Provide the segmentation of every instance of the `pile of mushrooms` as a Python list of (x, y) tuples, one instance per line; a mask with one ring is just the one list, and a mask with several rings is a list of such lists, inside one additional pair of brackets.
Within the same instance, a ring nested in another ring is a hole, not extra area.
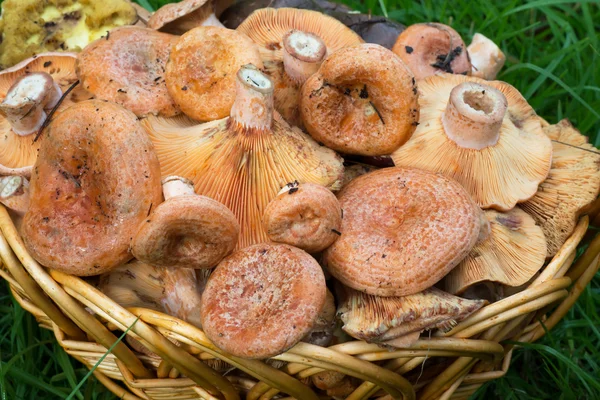
[[(552, 126), (539, 117), (515, 87), (495, 79), (506, 59), (499, 47), (479, 33), (469, 47), (452, 27), (437, 23), (414, 24), (398, 35), (391, 49), (364, 40), (344, 24), (317, 11), (286, 8), (256, 10), (234, 30), (223, 27), (217, 20), (225, 5), (209, 1), (186, 0), (160, 9), (148, 18), (146, 27), (118, 27), (77, 54), (44, 54), (0, 73), (0, 201), (23, 219), (20, 230), (28, 252), (45, 267), (84, 277), (101, 275), (99, 289), (124, 307), (144, 307), (172, 315), (202, 329), (217, 347), (239, 357), (266, 359), (286, 351), (301, 341), (326, 346), (355, 339), (391, 348), (406, 347), (430, 330), (447, 330), (494, 299), (476, 295), (478, 285), (520, 287), (537, 274), (571, 234), (577, 221), (600, 192), (600, 156), (567, 120)], [(353, 384), (341, 374), (318, 375), (311, 381), (321, 390), (342, 393)]]

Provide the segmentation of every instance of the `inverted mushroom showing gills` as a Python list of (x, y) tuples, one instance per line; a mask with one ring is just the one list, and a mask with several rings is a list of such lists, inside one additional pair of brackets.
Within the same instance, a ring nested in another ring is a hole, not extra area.
[(328, 187), (338, 187), (343, 173), (342, 159), (331, 150), (319, 145), (299, 130), (290, 127), (273, 108), (273, 86), (268, 77), (251, 65), (242, 67), (237, 74), (237, 96), (231, 111), (231, 117), (199, 125), (182, 118), (169, 119), (149, 118), (142, 122), (154, 144), (160, 163), (163, 176), (174, 175), (185, 176), (193, 181), (196, 193), (213, 198), (232, 210), (240, 224), (239, 248), (269, 240), (262, 224), (262, 217), (268, 204), (288, 182), (315, 183)]
[(326, 295), (325, 279), (321, 267), (310, 255), (301, 250), (288, 245), (263, 243), (251, 246), (234, 253), (220, 263), (210, 277), (202, 297), (202, 307), (201, 312), (202, 326), (208, 338), (220, 348), (231, 354), (242, 357), (259, 359), (271, 357), (281, 353), (295, 345), (312, 329), (325, 303)]
[(240, 228), (234, 214), (222, 204), (206, 196), (199, 196), (194, 193), (193, 183), (185, 178), (171, 176), (163, 179), (163, 190), (165, 201), (157, 206), (143, 223), (132, 241), (131, 252), (139, 260), (153, 266), (176, 268), (213, 268), (226, 256), (233, 251), (237, 243)]
[(588, 138), (575, 129), (568, 120), (563, 120), (556, 124), (545, 127), (544, 131), (551, 140), (553, 149), (552, 166), (546, 180), (540, 184), (537, 193), (529, 200), (521, 204), (522, 209), (530, 215), (541, 227), (547, 240), (547, 257), (554, 256), (574, 230), (580, 216), (586, 212), (586, 208), (597, 198), (600, 188), (600, 155), (595, 147), (588, 142)]
[(201, 121), (208, 121), (224, 118), (229, 114), (235, 98), (236, 89), (236, 74), (239, 68), (246, 64), (253, 64), (259, 68), (263, 66), (256, 46), (248, 37), (235, 31), (217, 27), (203, 26), (191, 30), (180, 37), (170, 55), (165, 75), (168, 92), (184, 113), (191, 118)]
[(275, 242), (284, 243), (300, 248), (310, 253), (315, 253), (323, 250), (331, 245), (341, 234), (342, 212), (338, 201), (331, 191), (320, 185), (309, 183), (299, 185), (292, 183), (282, 189), (278, 196), (270, 202), (266, 209), (263, 219), (269, 239)]
[(420, 80), (432, 75), (442, 72), (457, 74), (466, 74), (471, 72), (471, 65), (465, 44), (459, 34), (449, 26), (438, 23), (421, 23), (410, 26), (400, 34), (392, 50), (396, 54), (403, 60), (414, 74), (416, 79)]
[(471, 286), (477, 283), (485, 281), (499, 282), (509, 286), (519, 286), (529, 281), (543, 266), (546, 258), (546, 240), (541, 229), (529, 215), (518, 207), (505, 213), (489, 210), (484, 211), (485, 217), (489, 222), (491, 229), (489, 235), (483, 240), (477, 243), (464, 260), (445, 277), (444, 284), (444, 289), (453, 294), (461, 294)]
[(440, 173), (461, 183), (481, 208), (492, 208), (502, 211), (508, 211), (518, 203), (529, 199), (536, 193), (538, 185), (548, 176), (552, 155), (552, 146), (548, 137), (543, 133), (540, 119), (517, 90), (508, 84), (500, 81), (485, 81), (477, 78), (446, 74), (431, 77), (419, 82), (421, 113), (420, 123), (411, 139), (391, 155), (396, 166), (412, 167)]
[(199, 26), (213, 26), (224, 27), (214, 14), (214, 5), (212, 0), (184, 0), (179, 2), (164, 5), (151, 15), (147, 23), (148, 27), (154, 29), (173, 34), (180, 35), (190, 30)]
[(475, 33), (471, 43), (467, 48), (472, 67), (471, 75), (488, 80), (494, 80), (504, 65), (506, 58), (504, 54), (495, 43), (480, 33)]
[(174, 102), (169, 96), (165, 82), (165, 66), (171, 50), (177, 39), (175, 36), (140, 27), (122, 27), (111, 31), (108, 37), (97, 40), (89, 45), (77, 56), (77, 73), (84, 88), (100, 99), (112, 101), (123, 106), (133, 112), (138, 116), (154, 115), (173, 116), (179, 112)]
[(78, 103), (63, 112), (53, 120), (45, 131), (38, 158), (34, 166), (30, 187), (31, 204), (24, 220), (22, 232), (24, 244), (31, 255), (44, 266), (79, 276), (97, 275), (107, 271), (129, 260), (131, 256), (129, 249), (130, 241), (153, 204), (157, 205), (161, 202), (160, 167), (150, 140), (133, 113), (116, 104), (97, 100), (91, 100)]
[(411, 72), (401, 60), (388, 50), (376, 44), (363, 44), (344, 48), (330, 55), (322, 64), (317, 73), (311, 76), (303, 85), (300, 113), (306, 129), (314, 139), (339, 152), (371, 156), (389, 154), (405, 143), (411, 136), (419, 122), (418, 93), (415, 80)]
[(433, 287), (418, 293), (400, 297), (378, 297), (348, 288), (338, 288), (342, 295), (342, 299), (337, 312), (344, 325), (342, 329), (354, 338), (372, 343), (389, 344), (399, 344), (398, 338), (411, 337), (404, 345), (409, 345), (418, 339), (420, 333), (424, 330), (429, 330), (438, 328), (444, 331), (448, 331), (460, 321), (487, 304), (486, 300), (468, 300), (457, 297)]
[(481, 211), (460, 184), (441, 175), (415, 169), (393, 167), (375, 171), (355, 178), (337, 195), (344, 214), (340, 237), (324, 253), (323, 259), (328, 271), (344, 285), (366, 293), (381, 296), (404, 296), (417, 293), (430, 287), (441, 279), (467, 255), (478, 239), (481, 225)]

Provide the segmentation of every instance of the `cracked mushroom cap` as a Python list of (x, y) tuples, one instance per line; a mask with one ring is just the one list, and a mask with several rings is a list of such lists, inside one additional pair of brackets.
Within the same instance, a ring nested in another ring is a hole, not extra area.
[(185, 0), (175, 3), (165, 4), (152, 14), (147, 23), (148, 27), (154, 29), (164, 32), (179, 35), (199, 26), (223, 26), (216, 17), (214, 13), (214, 5), (212, 0)]
[(291, 30), (297, 30), (315, 35), (323, 41), (327, 48), (328, 55), (342, 48), (364, 42), (356, 33), (337, 20), (331, 17), (316, 11), (291, 8), (263, 8), (255, 11), (238, 26), (236, 30), (246, 35), (257, 44), (263, 61), (283, 61), (283, 37)]
[(459, 75), (446, 74), (433, 76), (419, 82), (421, 114), (419, 125), (410, 140), (391, 155), (396, 166), (417, 168), (440, 173), (461, 183), (482, 209), (492, 208), (503, 211), (511, 210), (516, 203), (526, 201), (535, 194), (538, 186), (548, 176), (552, 155), (552, 146), (550, 140), (542, 131), (541, 120), (517, 90), (509, 84), (499, 81), (486, 81), (476, 78)]
[(471, 72), (471, 65), (465, 44), (459, 34), (449, 26), (438, 23), (421, 23), (409, 26), (399, 35), (392, 49), (406, 64), (414, 74), (416, 79), (420, 80), (432, 75), (442, 72), (457, 74), (466, 74)]
[(300, 112), (306, 129), (314, 139), (337, 151), (344, 153), (373, 156), (388, 154), (395, 150), (406, 142), (414, 132), (419, 120), (418, 94), (415, 80), (411, 72), (401, 60), (388, 50), (376, 44), (362, 44), (344, 48), (330, 55), (322, 64), (317, 73), (311, 76), (303, 85)]
[(237, 243), (240, 228), (234, 214), (224, 205), (208, 197), (196, 195), (193, 188), (193, 182), (183, 178), (173, 176), (163, 179), (163, 190), (165, 201), (157, 206), (141, 225), (139, 230), (132, 240), (131, 251), (136, 258), (150, 265), (161, 267), (198, 269), (215, 267), (222, 259), (233, 251)]
[(236, 75), (240, 67), (247, 64), (253, 64), (259, 68), (263, 67), (256, 45), (246, 36), (236, 31), (218, 27), (208, 26), (203, 26), (191, 30), (180, 37), (171, 53), (166, 68), (166, 78), (167, 88), (171, 96), (185, 114), (193, 119), (201, 121), (209, 121), (227, 117), (235, 100), (236, 88)]
[(91, 100), (78, 103), (56, 116), (45, 131), (38, 158), (34, 166), (30, 186), (31, 205), (24, 219), (22, 233), (24, 243), (30, 254), (44, 266), (78, 276), (85, 276), (101, 274), (122, 264), (132, 258), (129, 250), (130, 242), (140, 225), (147, 217), (150, 205), (161, 203), (160, 167), (151, 142), (133, 113), (116, 104), (98, 100)]
[(420, 333), (424, 330), (429, 330), (438, 328), (444, 331), (448, 331), (460, 321), (487, 304), (486, 300), (469, 300), (454, 296), (434, 287), (415, 294), (399, 297), (381, 297), (367, 294), (350, 288), (338, 288), (342, 295), (342, 299), (337, 312), (344, 325), (342, 329), (354, 338), (371, 343), (384, 343), (415, 333), (414, 340), (418, 339)]
[(179, 113), (176, 105), (169, 95), (165, 81), (165, 67), (169, 54), (177, 39), (175, 36), (140, 27), (122, 27), (113, 30), (104, 38), (97, 40), (84, 48), (77, 58), (77, 73), (84, 88), (100, 99), (112, 101), (123, 106), (133, 112), (138, 116), (155, 115), (172, 116)]
[[(0, 100), (4, 100), (7, 94), (16, 81), (30, 74), (39, 72), (49, 74), (63, 93), (78, 79), (75, 70), (76, 53), (43, 53), (34, 58), (27, 59), (16, 65), (0, 72)], [(0, 113), (0, 175), (20, 175), (29, 176), (31, 172), (31, 167), (35, 162), (41, 141), (33, 142), (33, 136), (16, 134), (11, 127), (11, 122), (4, 114)], [(75, 103), (75, 102), (92, 97), (79, 86), (66, 96), (56, 112), (59, 113)], [(38, 108), (43, 109), (43, 105), (37, 105)]]
[(323, 260), (329, 272), (343, 284), (366, 293), (381, 296), (403, 296), (417, 293), (430, 287), (441, 279), (467, 255), (478, 239), (481, 223), (481, 212), (465, 190), (455, 181), (446, 178), (441, 175), (415, 169), (393, 167), (379, 170), (355, 178), (338, 193), (338, 199), (344, 212), (340, 237), (324, 253)]
[(529, 215), (518, 207), (504, 213), (493, 210), (485, 210), (485, 217), (489, 222), (491, 230), (487, 238), (477, 244), (459, 265), (448, 274), (444, 282), (445, 288), (449, 293), (460, 294), (473, 284), (484, 281), (499, 282), (509, 286), (519, 286), (530, 280), (542, 267), (546, 258), (546, 240), (541, 229)]
[(208, 338), (220, 348), (233, 355), (246, 358), (262, 359), (274, 356), (287, 350), (303, 339), (314, 326), (326, 300), (326, 283), (321, 267), (308, 253), (289, 245), (264, 243), (251, 246), (236, 252), (223, 260), (211, 275), (202, 296), (202, 306), (201, 310), (202, 326)]
[(142, 122), (153, 143), (160, 162), (163, 176), (174, 175), (185, 176), (193, 181), (196, 193), (215, 199), (232, 210), (240, 224), (239, 249), (253, 244), (269, 240), (262, 223), (264, 212), (268, 204), (288, 182), (315, 183), (331, 188), (338, 188), (343, 174), (342, 160), (334, 151), (319, 145), (306, 134), (288, 125), (273, 108), (273, 86), (268, 77), (252, 66), (243, 66), (237, 74), (237, 93), (230, 117), (198, 125), (191, 121), (181, 117), (170, 119), (148, 118)]
[(586, 211), (586, 207), (597, 198), (600, 189), (600, 156), (592, 145), (588, 143), (588, 139), (572, 126), (568, 120), (563, 120), (558, 123), (544, 128), (544, 131), (552, 141), (553, 150), (552, 165), (546, 180), (540, 184), (537, 193), (529, 200), (520, 205), (522, 209), (530, 215), (542, 229), (547, 240), (547, 257), (554, 256), (574, 230), (579, 217)]
[(263, 219), (264, 225), (270, 240), (276, 242), (288, 244), (302, 249), (310, 253), (315, 253), (323, 250), (331, 245), (341, 234), (342, 212), (338, 200), (330, 190), (318, 184), (308, 183), (300, 184), (292, 183), (285, 186), (276, 197), (266, 207)]

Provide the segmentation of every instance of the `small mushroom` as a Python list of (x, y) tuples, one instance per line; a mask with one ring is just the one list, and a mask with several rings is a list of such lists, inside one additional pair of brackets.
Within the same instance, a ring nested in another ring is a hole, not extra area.
[(345, 47), (362, 43), (362, 39), (350, 29), (335, 19), (319, 12), (292, 8), (262, 8), (255, 11), (241, 24), (237, 27), (237, 31), (246, 35), (257, 44), (263, 61), (282, 61), (284, 54), (284, 45), (282, 41), (285, 35), (291, 30), (296, 30), (315, 35), (323, 41), (327, 49), (327, 55)]
[(329, 247), (341, 234), (342, 213), (338, 200), (330, 190), (320, 185), (310, 183), (300, 184), (296, 182), (287, 185), (280, 191), (276, 198), (271, 201), (266, 208), (263, 218), (264, 225), (270, 240), (291, 245), (302, 249), (310, 253), (316, 253)]
[(179, 35), (183, 34), (190, 30), (199, 26), (211, 26), (224, 27), (215, 15), (214, 5), (212, 0), (184, 0), (176, 3), (166, 4), (161, 7), (152, 15), (148, 21), (148, 27), (154, 29), (164, 32)]
[(419, 122), (418, 90), (412, 74), (401, 60), (388, 50), (376, 44), (363, 44), (344, 48), (330, 55), (322, 64), (317, 73), (311, 76), (302, 87), (301, 116), (307, 130), (314, 139), (333, 149), (343, 153), (365, 155), (380, 155), (389, 154), (407, 141), (411, 136)]
[(325, 57), (327, 50), (323, 41), (316, 35), (296, 30), (291, 30), (282, 38), (283, 48), (283, 61), (264, 61), (264, 71), (272, 79), (275, 88), (274, 95), (274, 102), (275, 108), (290, 125), (304, 128), (300, 115), (299, 106), (301, 94), (301, 87), (308, 78), (317, 71)]
[[(0, 175), (18, 175), (30, 177), (31, 173), (31, 168), (37, 157), (40, 141), (34, 141), (34, 135), (23, 135), (23, 124), (27, 127), (26, 131), (30, 133), (36, 133), (40, 125), (44, 122), (49, 111), (56, 103), (56, 96), (60, 97), (59, 93), (67, 90), (77, 79), (74, 66), (76, 55), (71, 53), (44, 53), (0, 72), (0, 99), (3, 99), (3, 105), (0, 105)], [(78, 87), (67, 95), (56, 111), (57, 114), (76, 102), (90, 97), (88, 93)], [(37, 101), (24, 98), (23, 94), (37, 97)], [(9, 99), (9, 91), (13, 92)]]
[(540, 184), (537, 192), (532, 198), (521, 204), (522, 209), (530, 215), (542, 229), (547, 240), (547, 257), (554, 256), (574, 230), (580, 216), (585, 213), (587, 208), (598, 196), (600, 184), (600, 156), (594, 146), (588, 143), (588, 139), (572, 126), (568, 120), (562, 120), (558, 124), (545, 127), (544, 132), (552, 141), (553, 152), (551, 168), (547, 179)]
[(338, 291), (342, 297), (337, 313), (344, 324), (342, 329), (354, 338), (371, 343), (376, 343), (400, 347), (401, 343), (393, 340), (410, 335), (413, 340), (401, 344), (408, 347), (418, 339), (421, 332), (425, 330), (440, 329), (447, 332), (460, 321), (487, 304), (486, 300), (469, 300), (454, 296), (434, 287), (415, 294), (399, 297), (378, 297), (348, 288), (339, 287)]
[(239, 68), (246, 64), (253, 64), (259, 68), (263, 66), (256, 45), (247, 37), (239, 32), (218, 27), (203, 26), (191, 30), (180, 37), (172, 51), (167, 64), (165, 76), (168, 92), (184, 113), (191, 118), (201, 121), (209, 121), (227, 117), (235, 100), (236, 86), (236, 74)]
[(325, 303), (312, 329), (301, 341), (324, 347), (328, 346), (332, 342), (336, 319), (335, 321), (336, 311), (335, 300), (333, 294), (326, 288), (326, 296)]
[(150, 140), (133, 113), (116, 104), (97, 100), (90, 100), (75, 104), (56, 117), (47, 128), (32, 175), (30, 187), (30, 207), (24, 218), (22, 233), (24, 244), (31, 255), (44, 266), (79, 276), (85, 276), (101, 274), (122, 264), (132, 258), (129, 249), (130, 241), (140, 225), (147, 217), (151, 204), (159, 204), (161, 200), (160, 166)]
[(480, 33), (475, 33), (472, 40), (471, 44), (466, 48), (470, 59), (472, 68), (471, 75), (480, 78), (487, 80), (494, 80), (504, 65), (506, 58), (504, 54), (494, 42)]
[(381, 296), (404, 296), (420, 292), (430, 287), (441, 279), (467, 255), (478, 239), (481, 225), (480, 218), (481, 212), (466, 191), (455, 181), (446, 178), (441, 175), (419, 170), (394, 167), (378, 170), (355, 178), (338, 193), (338, 199), (344, 212), (340, 237), (324, 253), (323, 260), (329, 272), (343, 284), (366, 293)]
[(446, 276), (444, 283), (444, 289), (453, 294), (461, 294), (472, 285), (484, 281), (498, 282), (511, 286), (519, 286), (530, 280), (543, 266), (546, 258), (546, 240), (541, 229), (529, 215), (518, 207), (504, 213), (493, 210), (486, 210), (484, 214), (490, 225), (491, 232), (486, 239), (477, 243), (464, 260)]
[(471, 65), (465, 44), (459, 34), (449, 26), (438, 23), (418, 23), (410, 26), (400, 34), (392, 50), (396, 54), (403, 60), (413, 73), (416, 79), (420, 80), (441, 72), (456, 74), (466, 74), (471, 72)]
[(258, 359), (272, 357), (285, 351), (293, 346), (309, 333), (314, 326), (326, 300), (326, 285), (322, 270), (318, 263), (307, 253), (291, 246), (280, 244), (257, 244), (235, 252), (220, 263), (210, 277), (202, 297), (201, 319), (203, 329), (210, 340), (218, 347), (235, 356)]
[(319, 389), (324, 390), (332, 389), (341, 384), (346, 376), (345, 374), (335, 371), (328, 370), (312, 375), (311, 379), (313, 384)]
[(21, 176), (2, 176), (0, 179), (0, 203), (1, 203), (21, 216), (25, 214), (29, 208), (30, 201), (29, 190), (29, 181), (25, 178)]
[(145, 28), (132, 26), (113, 29), (108, 37), (97, 40), (84, 48), (77, 58), (77, 73), (84, 88), (99, 98), (117, 103), (132, 111), (138, 116), (154, 115), (173, 116), (179, 112), (174, 102), (169, 96), (165, 82), (165, 67), (170, 52), (178, 37)]
[(440, 173), (461, 183), (482, 209), (492, 208), (502, 211), (508, 211), (518, 203), (529, 199), (536, 193), (538, 185), (548, 176), (552, 155), (552, 146), (548, 137), (543, 133), (540, 119), (517, 90), (508, 84), (500, 81), (485, 81), (477, 78), (446, 74), (433, 76), (419, 82), (421, 113), (420, 123), (411, 139), (391, 155), (395, 165), (422, 169)]
[(165, 201), (157, 205), (149, 216), (141, 225), (139, 230), (132, 240), (131, 251), (136, 258), (143, 262), (157, 267), (186, 268), (198, 269), (215, 267), (222, 259), (234, 250), (239, 236), (239, 225), (233, 213), (222, 204), (208, 197), (195, 195), (192, 181), (176, 176), (169, 176), (163, 180), (163, 190)]
[(238, 248), (266, 241), (268, 237), (262, 223), (264, 212), (268, 204), (288, 182), (315, 183), (331, 188), (338, 188), (343, 172), (342, 159), (331, 150), (319, 145), (299, 130), (291, 128), (273, 109), (273, 85), (269, 78), (250, 64), (239, 69), (236, 85), (237, 89), (236, 99), (229, 118), (198, 125), (182, 118), (169, 119), (149, 118), (142, 122), (154, 144), (161, 166), (163, 176), (176, 175), (189, 177), (194, 183), (196, 193), (213, 198), (228, 207), (236, 216), (241, 228)]

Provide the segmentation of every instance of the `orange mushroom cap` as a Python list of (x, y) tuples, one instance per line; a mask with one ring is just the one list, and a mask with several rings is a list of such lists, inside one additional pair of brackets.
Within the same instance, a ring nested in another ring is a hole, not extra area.
[(31, 203), (23, 224), (22, 233), (24, 244), (32, 256), (44, 266), (79, 276), (96, 275), (107, 271), (131, 259), (129, 249), (130, 241), (141, 223), (147, 216), (151, 205), (161, 203), (160, 168), (150, 140), (139, 123), (135, 115), (116, 104), (97, 100), (91, 100), (78, 103), (63, 112), (52, 121), (45, 132), (38, 158), (34, 167), (30, 187)]
[(174, 102), (169, 96), (165, 82), (165, 66), (170, 52), (177, 38), (171, 35), (140, 27), (131, 26), (114, 29), (106, 38), (99, 39), (84, 48), (77, 58), (77, 74), (80, 78), (84, 88), (101, 99), (115, 102), (134, 112), (138, 116), (144, 116), (150, 114), (157, 114), (165, 116), (173, 116), (179, 112)]
[(457, 74), (466, 74), (471, 72), (471, 65), (465, 44), (459, 34), (449, 26), (438, 23), (422, 23), (411, 25), (400, 34), (391, 51), (396, 54), (404, 61), (414, 74), (415, 78), (419, 80), (441, 72), (447, 72)]
[(321, 267), (309, 254), (291, 246), (280, 244), (257, 244), (235, 252), (220, 263), (210, 277), (202, 297), (201, 317), (203, 329), (210, 340), (220, 348), (233, 355), (248, 358), (267, 358), (282, 353), (296, 344), (312, 329), (325, 303), (326, 295), (325, 279)]
[(366, 293), (381, 296), (403, 296), (417, 293), (430, 287), (441, 279), (464, 258), (475, 244), (479, 236), (481, 212), (466, 191), (456, 182), (441, 175), (415, 169), (393, 167), (379, 170), (357, 177), (342, 189), (337, 197), (344, 212), (340, 237), (324, 253), (323, 260), (329, 272), (345, 285)]
[(154, 29), (173, 34), (181, 35), (190, 30), (199, 26), (215, 26), (224, 27), (214, 14), (214, 5), (212, 0), (184, 0), (176, 3), (165, 4), (152, 14), (147, 24), (149, 28)]

